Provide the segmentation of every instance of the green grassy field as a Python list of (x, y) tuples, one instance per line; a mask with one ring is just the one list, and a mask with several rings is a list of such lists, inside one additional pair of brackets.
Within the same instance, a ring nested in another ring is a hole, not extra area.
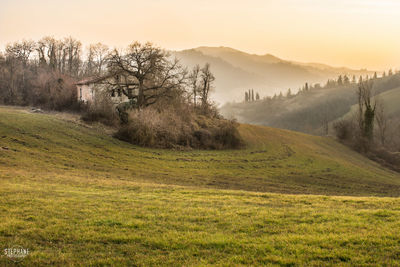
[[(0, 227), (0, 239), (1, 249), (17, 245), (29, 248), (31, 254), (19, 264), (28, 266), (37, 265), (137, 265), (141, 266), (156, 265), (298, 265), (400, 265), (400, 198), (400, 175), (389, 171), (353, 152), (331, 139), (257, 126), (242, 125), (239, 130), (248, 143), (248, 149), (228, 151), (177, 151), (140, 148), (114, 139), (97, 127), (86, 126), (60, 115), (32, 114), (21, 109), (0, 108)], [(0, 265), (13, 264), (8, 258), (0, 256)]]

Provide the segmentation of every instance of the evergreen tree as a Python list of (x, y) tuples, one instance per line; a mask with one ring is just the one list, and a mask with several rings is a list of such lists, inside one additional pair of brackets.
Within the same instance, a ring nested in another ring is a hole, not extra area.
[(288, 97), (286, 98), (291, 98), (292, 97), (292, 93), (290, 88), (289, 88), (286, 95)]
[(346, 75), (344, 75), (343, 80), (343, 84), (347, 85), (350, 84), (350, 80), (348, 76)]
[(341, 74), (338, 78), (337, 83), (340, 87), (341, 86), (343, 85), (343, 80)]
[(248, 102), (249, 100), (248, 93), (246, 90), (245, 95), (245, 102)]
[(353, 84), (357, 82), (356, 80), (356, 76), (354, 75), (353, 74), (352, 82)]
[(373, 79), (377, 79), (378, 77), (377, 76), (377, 72), (375, 72), (373, 78)]
[(260, 96), (258, 92), (256, 94), (256, 100), (260, 100)]

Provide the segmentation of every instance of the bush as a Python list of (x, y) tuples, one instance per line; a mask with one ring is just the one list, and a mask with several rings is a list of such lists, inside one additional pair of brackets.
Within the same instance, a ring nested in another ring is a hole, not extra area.
[(192, 148), (215, 149), (222, 149), (237, 148), (241, 147), (243, 143), (237, 129), (237, 123), (216, 117), (209, 117), (197, 114), (188, 107), (167, 108), (160, 111), (155, 108), (148, 108), (141, 110), (134, 110), (129, 113), (128, 123), (121, 126), (115, 136), (120, 139), (131, 143), (147, 147), (166, 148)]
[(333, 126), (337, 137), (341, 142), (355, 150), (359, 152), (365, 153), (369, 151), (373, 145), (373, 142), (371, 141), (362, 134), (360, 130), (354, 117), (346, 120), (345, 119), (335, 122)]
[(337, 138), (343, 141), (349, 140), (353, 138), (353, 127), (351, 122), (347, 120), (341, 120), (336, 122), (335, 122), (333, 126), (336, 133)]
[(94, 101), (84, 104), (84, 111), (81, 117), (81, 119), (87, 122), (100, 122), (106, 125), (111, 126), (117, 126), (119, 121), (117, 113), (114, 105), (111, 99), (104, 93), (97, 93), (95, 97)]
[(398, 152), (391, 152), (384, 148), (380, 147), (377, 148), (373, 148), (367, 155), (370, 159), (375, 161), (386, 167), (387, 167), (395, 171), (400, 172), (400, 153)]
[(356, 151), (361, 153), (370, 159), (378, 163), (395, 171), (400, 172), (400, 153), (396, 151), (396, 145), (395, 139), (390, 139), (391, 147), (385, 146), (381, 146), (372, 140), (372, 141), (362, 135), (354, 119), (342, 120), (335, 123), (334, 126), (336, 133), (337, 138), (343, 143)]

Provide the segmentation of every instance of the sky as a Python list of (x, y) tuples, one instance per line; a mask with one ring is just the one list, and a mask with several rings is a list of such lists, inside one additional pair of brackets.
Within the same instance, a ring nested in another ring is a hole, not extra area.
[(87, 45), (91, 43), (102, 42), (111, 46), (123, 47), (134, 41), (146, 42), (150, 41), (164, 48), (174, 50), (188, 49), (200, 46), (225, 46), (256, 54), (272, 54), (281, 58), (294, 61), (326, 63), (335, 66), (345, 66), (359, 69), (366, 68), (373, 70), (386, 70), (390, 68), (400, 68), (400, 0), (220, 0), (33, 0), (0, 0), (0, 46), (4, 47), (8, 43), (23, 39), (37, 40), (47, 35), (59, 38), (73, 36)]

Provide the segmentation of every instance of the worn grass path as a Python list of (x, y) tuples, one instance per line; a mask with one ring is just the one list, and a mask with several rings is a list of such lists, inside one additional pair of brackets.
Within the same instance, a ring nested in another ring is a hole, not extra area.
[[(30, 249), (30, 255), (19, 264), (27, 266), (38, 265), (148, 266), (239, 265), (400, 265), (400, 199), (396, 198), (400, 193), (400, 176), (386, 170), (329, 139), (262, 127), (242, 125), (240, 131), (250, 145), (247, 149), (238, 151), (174, 151), (139, 148), (116, 140), (95, 129), (62, 119), (59, 115), (33, 114), (18, 109), (0, 108), (0, 249), (19, 245)], [(0, 266), (13, 264), (8, 258), (0, 255)]]

